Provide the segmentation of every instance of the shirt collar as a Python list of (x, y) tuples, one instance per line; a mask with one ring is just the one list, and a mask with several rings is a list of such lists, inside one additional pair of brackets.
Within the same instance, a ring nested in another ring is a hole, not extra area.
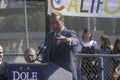
[(2, 61), (0, 61), (0, 66), (2, 63)]
[(65, 27), (64, 25), (60, 32), (54, 34), (60, 35), (61, 33), (65, 28)]

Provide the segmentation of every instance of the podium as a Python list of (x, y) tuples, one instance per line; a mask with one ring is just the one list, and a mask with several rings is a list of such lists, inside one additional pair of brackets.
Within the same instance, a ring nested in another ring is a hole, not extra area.
[(73, 80), (72, 73), (64, 69), (63, 68), (51, 63), (46, 63), (44, 64), (9, 64), (8, 67), (8, 80)]
[(52, 64), (47, 64), (45, 65), (43, 70), (45, 70), (43, 72), (44, 76), (44, 80), (73, 80), (72, 73), (58, 66), (51, 63)]

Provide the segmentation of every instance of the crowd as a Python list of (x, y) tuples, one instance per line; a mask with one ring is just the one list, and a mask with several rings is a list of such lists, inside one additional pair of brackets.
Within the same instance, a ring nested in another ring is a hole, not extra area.
[[(100, 80), (102, 75), (100, 74), (103, 70), (104, 72), (104, 80), (119, 80), (119, 75), (118, 71), (120, 67), (120, 58), (118, 57), (119, 58), (113, 57), (115, 58), (107, 57), (89, 57), (79, 56), (78, 59), (75, 55), (75, 53), (80, 54), (119, 54), (120, 52), (120, 38), (118, 38), (116, 39), (114, 44), (112, 45), (110, 41), (110, 39), (108, 35), (101, 35), (99, 39), (101, 41), (97, 42), (97, 41), (93, 39), (93, 35), (91, 30), (89, 28), (85, 28), (83, 31), (82, 36), (82, 41), (79, 41), (77, 34), (74, 30), (67, 29), (64, 23), (64, 16), (60, 13), (56, 12), (52, 12), (50, 16), (50, 24), (51, 30), (47, 35), (45, 39), (45, 44), (46, 48), (43, 55), (42, 56), (42, 62), (47, 63), (52, 63), (61, 67), (69, 71), (73, 74), (73, 80)], [(30, 49), (26, 49), (24, 53), (24, 58), (27, 63), (39, 63), (41, 62), (37, 61), (37, 54), (34, 48), (28, 48)], [(7, 80), (7, 63), (3, 61), (3, 48), (4, 47), (0, 46), (0, 80)], [(103, 60), (103, 67), (101, 67), (101, 60)], [(117, 64), (115, 65), (111, 64), (113, 63)]]

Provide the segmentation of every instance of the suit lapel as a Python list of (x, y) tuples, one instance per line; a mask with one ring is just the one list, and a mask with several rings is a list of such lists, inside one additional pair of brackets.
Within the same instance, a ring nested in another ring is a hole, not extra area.
[(56, 32), (52, 32), (51, 35), (50, 35), (48, 40), (50, 41), (48, 41), (49, 43), (48, 47), (49, 45), (49, 51), (48, 49), (49, 54), (48, 57), (48, 61), (50, 58), (51, 53), (50, 55), (53, 43), (54, 33)]
[(0, 65), (0, 70), (3, 70), (4, 63), (3, 61)]

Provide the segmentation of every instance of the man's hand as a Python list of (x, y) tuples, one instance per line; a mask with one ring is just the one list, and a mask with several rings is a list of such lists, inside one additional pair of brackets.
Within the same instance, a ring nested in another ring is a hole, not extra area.
[(61, 36), (57, 37), (57, 39), (65, 42), (70, 42), (70, 38), (68, 38), (64, 36)]

